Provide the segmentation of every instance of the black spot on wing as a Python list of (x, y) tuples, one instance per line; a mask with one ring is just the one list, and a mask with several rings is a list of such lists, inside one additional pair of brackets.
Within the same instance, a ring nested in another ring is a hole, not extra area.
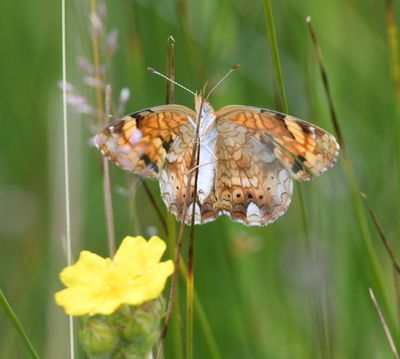
[(125, 123), (125, 121), (123, 120), (118, 120), (113, 123), (112, 126), (108, 127), (107, 129), (112, 133), (120, 135), (123, 133), (123, 127)]
[(292, 169), (293, 173), (297, 174), (299, 171), (303, 169), (302, 163), (307, 160), (301, 155), (298, 155), (296, 158), (296, 160), (292, 167)]
[(143, 154), (140, 158), (140, 160), (141, 160), (145, 163), (146, 167), (147, 168), (154, 171), (154, 172), (158, 173), (159, 171), (158, 167), (156, 163), (152, 162), (147, 154)]
[(171, 137), (168, 141), (164, 139), (160, 136), (160, 138), (162, 142), (162, 146), (166, 152), (168, 152), (174, 140), (172, 137), (171, 135)]
[(302, 129), (304, 132), (305, 133), (309, 134), (313, 132), (311, 131), (310, 126), (300, 121), (299, 121), (297, 122), (296, 122)]
[(140, 126), (140, 124), (145, 117), (152, 113), (154, 113), (154, 111), (149, 108), (147, 109), (142, 110), (129, 114), (130, 117), (136, 120), (136, 125), (138, 129)]
[(286, 115), (282, 113), (276, 112), (274, 112), (274, 117), (279, 120), (281, 121), (285, 121), (284, 120), (286, 117)]

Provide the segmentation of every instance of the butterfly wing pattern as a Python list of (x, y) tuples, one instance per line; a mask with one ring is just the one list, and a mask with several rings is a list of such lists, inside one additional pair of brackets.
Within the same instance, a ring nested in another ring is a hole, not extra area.
[[(247, 106), (227, 106), (216, 112), (212, 108), (208, 103), (204, 102), (207, 106), (207, 114), (200, 115), (200, 121), (208, 120), (208, 125), (200, 129), (200, 160), (196, 203), (193, 203), (194, 191), (194, 175), (191, 185), (185, 222), (190, 224), (193, 205), (195, 206), (195, 224), (212, 221), (222, 214), (230, 216), (232, 220), (249, 225), (267, 225), (286, 212), (291, 200), (294, 179), (304, 181), (320, 175), (334, 164), (338, 156), (339, 147), (334, 137), (320, 128), (291, 116), (270, 110)], [(196, 112), (186, 107), (178, 105), (166, 105), (139, 111), (113, 122), (99, 132), (95, 139), (95, 143), (102, 153), (122, 167), (145, 177), (159, 178), (162, 197), (167, 207), (179, 220), (182, 216), (195, 132)], [(206, 117), (209, 113), (214, 117)]]
[(181, 130), (191, 117), (194, 122), (196, 118), (196, 113), (192, 110), (184, 106), (176, 105), (165, 105), (138, 111), (116, 120), (104, 127), (96, 136), (94, 140), (95, 144), (99, 149), (103, 155), (110, 159), (123, 168), (138, 174), (143, 177), (159, 178), (161, 169), (163, 168), (167, 154), (170, 150)]

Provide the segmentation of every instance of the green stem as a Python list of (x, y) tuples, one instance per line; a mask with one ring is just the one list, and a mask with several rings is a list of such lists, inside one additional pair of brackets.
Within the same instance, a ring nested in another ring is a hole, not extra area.
[(286, 113), (288, 113), (288, 108), (283, 79), (280, 62), (278, 49), (277, 45), (275, 27), (273, 19), (272, 10), (270, 0), (264, 0), (264, 9), (267, 26), (267, 30), (268, 38), (273, 57), (274, 66), (276, 78), (277, 80), (281, 98), (282, 106), (282, 110)]
[(4, 295), (3, 291), (0, 288), (0, 304), (3, 308), (6, 314), (22, 339), (31, 355), (31, 357), (35, 359), (39, 359), (39, 357), (34, 348), (22, 326), (11, 306)]
[(318, 42), (314, 28), (311, 22), (311, 18), (307, 16), (307, 21), (314, 48), (315, 49), (326, 96), (328, 103), (332, 122), (341, 148), (344, 170), (351, 192), (354, 209), (357, 222), (363, 244), (369, 260), (373, 283), (375, 284), (385, 310), (388, 314), (388, 320), (391, 327), (398, 332), (393, 319), (394, 317), (389, 304), (389, 300), (384, 285), (384, 275), (378, 259), (378, 256), (373, 245), (372, 238), (369, 230), (367, 217), (363, 207), (362, 199), (360, 193), (359, 185), (355, 176), (351, 160), (347, 151), (335, 108), (332, 95), (330, 89), (327, 72), (323, 58), (321, 49)]

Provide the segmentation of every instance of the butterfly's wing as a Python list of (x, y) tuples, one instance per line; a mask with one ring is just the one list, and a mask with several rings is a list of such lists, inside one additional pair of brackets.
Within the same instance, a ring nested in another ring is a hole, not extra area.
[(192, 123), (196, 118), (196, 113), (192, 110), (184, 106), (178, 105), (165, 105), (138, 111), (124, 117), (125, 118), (115, 120), (99, 131), (94, 140), (96, 145), (104, 155), (116, 163), (123, 168), (134, 172), (144, 177), (148, 177), (159, 178), (168, 153), (173, 146), (179, 135), (181, 127), (187, 125), (193, 129)]
[(309, 180), (315, 176), (318, 176), (334, 165), (338, 157), (339, 147), (334, 137), (323, 129), (294, 117), (270, 110), (247, 106), (234, 106), (225, 106), (217, 112), (218, 118), (222, 118), (244, 127), (258, 137), (260, 142), (265, 143), (280, 161), (294, 179), (301, 180)]
[(249, 225), (265, 225), (274, 221), (285, 212), (291, 201), (293, 182), (287, 170), (276, 157), (271, 146), (272, 142), (266, 139), (266, 143), (262, 142), (259, 137), (245, 127), (235, 123), (227, 118), (217, 118), (218, 141), (217, 152), (218, 161), (215, 185), (215, 197), (217, 201), (218, 214), (226, 214), (236, 221)]
[[(236, 124), (228, 119), (220, 118), (216, 123), (218, 137), (214, 149), (217, 162), (204, 165), (208, 166), (215, 166), (215, 176), (213, 189), (201, 203), (197, 197), (195, 205), (195, 223), (198, 224), (212, 221), (222, 214), (226, 214), (236, 221), (249, 225), (265, 225), (272, 222), (284, 213), (290, 202), (291, 198), (293, 182), (288, 172), (276, 157), (272, 150), (258, 139), (246, 127)], [(174, 148), (167, 156), (167, 160), (161, 174), (160, 182), (161, 192), (166, 204), (170, 211), (180, 218), (183, 210), (185, 192), (191, 157), (191, 150), (192, 142), (189, 135), (183, 133), (178, 139)], [(194, 177), (193, 175), (186, 217), (186, 223), (190, 223), (193, 206)]]
[[(192, 155), (193, 146), (193, 142), (195, 135), (195, 129), (189, 124), (181, 127), (179, 136), (170, 150), (167, 155), (165, 163), (161, 171), (160, 182), (160, 189), (161, 195), (168, 210), (176, 216), (180, 220), (183, 214), (184, 205)], [(194, 189), (195, 175), (193, 172), (190, 188), (185, 219), (186, 224), (190, 224), (191, 218), (194, 194)], [(200, 212), (200, 204), (197, 198), (195, 223), (202, 223)]]

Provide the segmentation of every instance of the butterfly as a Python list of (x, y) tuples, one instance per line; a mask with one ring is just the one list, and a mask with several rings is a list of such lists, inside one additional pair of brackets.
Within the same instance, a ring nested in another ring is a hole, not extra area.
[(99, 131), (94, 140), (95, 144), (102, 154), (123, 168), (146, 178), (158, 179), (162, 198), (167, 207), (179, 220), (183, 212), (194, 141), (196, 136), (196, 123), (199, 119), (199, 153), (197, 185), (197, 193), (194, 197), (194, 175), (192, 177), (185, 222), (190, 223), (194, 205), (195, 223), (199, 224), (212, 221), (223, 214), (227, 215), (233, 220), (244, 224), (261, 226), (269, 224), (285, 213), (291, 201), (293, 189), (293, 180), (306, 181), (320, 175), (335, 164), (339, 151), (339, 145), (333, 136), (321, 128), (292, 116), (271, 110), (250, 106), (230, 105), (215, 111), (205, 97), (195, 94), (195, 111), (185, 106), (174, 104), (148, 108), (130, 114), (120, 119), (115, 120)]

